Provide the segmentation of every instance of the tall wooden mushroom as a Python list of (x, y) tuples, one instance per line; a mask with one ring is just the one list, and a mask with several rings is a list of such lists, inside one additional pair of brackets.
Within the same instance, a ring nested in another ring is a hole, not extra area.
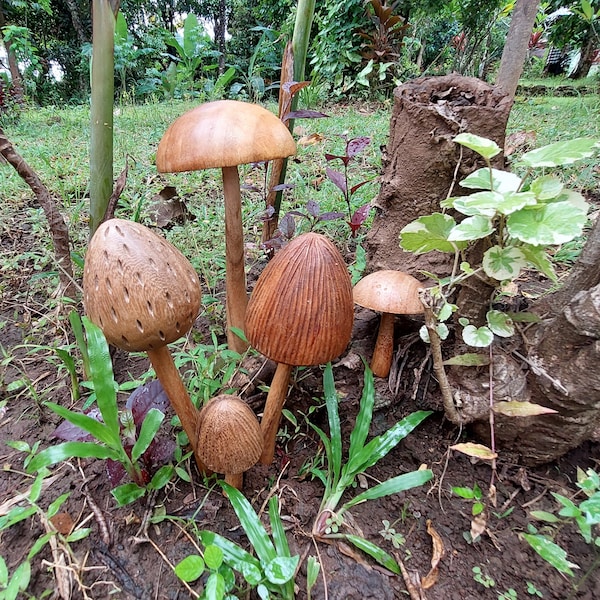
[(424, 312), (424, 308), (419, 298), (418, 291), (423, 285), (418, 279), (406, 273), (393, 270), (382, 270), (371, 273), (360, 280), (354, 287), (353, 292), (354, 302), (359, 305), (375, 311), (381, 312), (381, 319), (377, 338), (370, 366), (373, 374), (379, 377), (387, 377), (390, 370), (393, 356), (394, 326), (395, 314), (420, 314)]
[(333, 243), (322, 235), (310, 232), (297, 237), (275, 255), (259, 277), (250, 298), (246, 315), (246, 334), (251, 345), (278, 364), (267, 398), (261, 423), (264, 440), (264, 448), (261, 458), (263, 465), (273, 461), (276, 436), (293, 366), (307, 366), (327, 363), (341, 354), (350, 340), (354, 318), (351, 281), (344, 259)]
[(201, 292), (199, 278), (192, 266), (182, 253), (166, 240), (141, 224), (121, 219), (110, 219), (99, 226), (90, 242), (85, 260), (83, 281), (85, 310), (89, 318), (102, 329), (109, 344), (131, 352), (146, 351), (157, 375), (195, 451), (197, 411), (191, 401), (172, 358), (167, 345), (186, 334), (192, 327), (200, 311)]
[(287, 127), (273, 113), (258, 105), (230, 100), (220, 100), (203, 104), (182, 115), (170, 125), (159, 144), (156, 157), (156, 167), (161, 172), (174, 172), (191, 171), (212, 168), (222, 168), (222, 173), (225, 207), (227, 337), (229, 348), (243, 353), (247, 346), (230, 328), (243, 329), (245, 312), (248, 300), (244, 264), (244, 246), (238, 165), (287, 157), (296, 153), (296, 145)]

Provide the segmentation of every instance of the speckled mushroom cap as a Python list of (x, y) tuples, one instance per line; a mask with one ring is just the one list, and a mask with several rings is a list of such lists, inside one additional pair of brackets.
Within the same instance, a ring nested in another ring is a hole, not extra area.
[(283, 122), (274, 114), (259, 105), (231, 100), (220, 100), (203, 104), (183, 114), (172, 123), (165, 133), (159, 144), (156, 157), (156, 165), (159, 172), (178, 172), (214, 168), (229, 167), (256, 162), (288, 157), (296, 153), (296, 145), (290, 132)]
[(204, 464), (211, 470), (218, 473), (233, 474), (243, 473), (258, 462), (263, 448), (263, 438), (258, 420), (251, 408), (241, 399), (234, 395), (222, 394), (211, 399), (203, 408), (198, 419), (197, 435), (197, 452)]
[(307, 366), (321, 364), (331, 361), (343, 352), (351, 337), (354, 316), (351, 281), (347, 267), (340, 253), (332, 242), (322, 235), (313, 232), (302, 234), (277, 253), (260, 275), (250, 298), (246, 314), (245, 333), (251, 345), (264, 355), (279, 363), (296, 366), (301, 365)]
[(423, 283), (407, 273), (393, 270), (382, 270), (371, 273), (360, 280), (354, 287), (353, 292), (354, 302), (359, 305), (375, 311), (394, 314), (418, 314), (423, 313), (423, 306), (418, 295), (418, 290), (423, 287)]
[(128, 351), (147, 351), (166, 345), (186, 334), (191, 328), (200, 311), (201, 290), (198, 276), (190, 263), (181, 252), (166, 240), (141, 224), (121, 219), (111, 219), (100, 225), (92, 238), (86, 255), (83, 281), (85, 310), (89, 318), (102, 329), (109, 343)]

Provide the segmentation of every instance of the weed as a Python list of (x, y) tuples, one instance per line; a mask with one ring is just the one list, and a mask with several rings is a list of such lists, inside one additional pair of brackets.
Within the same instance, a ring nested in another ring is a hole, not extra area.
[(398, 549), (405, 544), (406, 540), (403, 534), (397, 532), (394, 526), (401, 519), (399, 519), (390, 524), (389, 520), (382, 520), (383, 528), (379, 533), (384, 539), (391, 542), (394, 548)]
[(120, 481), (125, 473), (131, 478), (132, 482), (119, 485), (112, 490), (113, 495), (120, 505), (132, 502), (150, 490), (163, 488), (174, 474), (172, 465), (165, 465), (151, 475), (150, 470), (158, 461), (164, 459), (164, 445), (155, 443), (155, 437), (164, 418), (164, 412), (155, 407), (165, 405), (166, 398), (162, 389), (143, 390), (138, 393), (139, 402), (131, 402), (130, 410), (119, 415), (116, 397), (116, 389), (108, 345), (101, 330), (87, 319), (83, 320), (87, 338), (87, 353), (91, 378), (96, 396), (97, 411), (87, 414), (72, 411), (52, 402), (46, 402), (45, 406), (66, 420), (69, 425), (65, 424), (54, 433), (59, 437), (69, 440), (41, 451), (28, 462), (27, 470), (31, 473), (42, 470), (51, 465), (74, 457), (107, 459), (109, 476), (114, 483)]
[(498, 600), (517, 600), (517, 593), (513, 588), (509, 588), (506, 592), (503, 592), (498, 595)]
[(484, 572), (480, 566), (474, 566), (472, 569), (473, 575), (473, 579), (487, 589), (491, 588), (495, 586), (495, 582), (493, 578), (488, 574)]
[(386, 455), (431, 413), (426, 411), (418, 411), (406, 417), (384, 433), (366, 442), (372, 418), (375, 394), (373, 375), (369, 367), (365, 366), (364, 387), (354, 428), (351, 433), (347, 461), (342, 463), (342, 440), (338, 408), (338, 401), (331, 364), (327, 364), (324, 374), (324, 393), (329, 423), (329, 437), (313, 423), (312, 427), (322, 440), (327, 461), (327, 470), (318, 476), (325, 484), (325, 490), (318, 514), (313, 525), (313, 534), (317, 539), (328, 538), (343, 538), (371, 556), (378, 562), (395, 573), (399, 573), (399, 567), (395, 560), (376, 545), (353, 533), (353, 529), (344, 517), (344, 513), (354, 506), (366, 501), (393, 494), (422, 485), (431, 479), (433, 475), (429, 469), (420, 470), (396, 476), (360, 493), (350, 500), (339, 506), (343, 494), (354, 485), (356, 478)]
[[(562, 522), (571, 522), (586, 543), (595, 549), (600, 547), (600, 537), (595, 527), (600, 521), (600, 477), (596, 471), (589, 469), (585, 472), (578, 468), (577, 473), (577, 487), (587, 497), (577, 505), (572, 499), (554, 492), (552, 494), (561, 507), (557, 514), (540, 511), (532, 511), (530, 516), (547, 523), (552, 527)], [(560, 572), (572, 577), (576, 576), (573, 569), (580, 569), (579, 565), (568, 560), (566, 551), (546, 535), (539, 533), (535, 527), (530, 524), (528, 533), (521, 534), (524, 540), (547, 562)], [(594, 561), (575, 589), (600, 565), (600, 554), (596, 554)]]
[(528, 581), (526, 583), (526, 590), (528, 594), (542, 598), (543, 596), (542, 592), (539, 590), (537, 588), (532, 582)]

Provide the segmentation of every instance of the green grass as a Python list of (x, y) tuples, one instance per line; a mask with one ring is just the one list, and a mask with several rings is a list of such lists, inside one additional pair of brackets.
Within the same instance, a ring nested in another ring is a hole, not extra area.
[[(194, 106), (191, 102), (116, 106), (115, 113), (114, 172), (116, 177), (127, 163), (130, 167), (127, 182), (116, 215), (131, 219), (139, 210), (142, 222), (151, 224), (150, 209), (154, 197), (167, 185), (174, 186), (194, 217), (191, 221), (173, 228), (166, 234), (190, 259), (202, 277), (209, 294), (213, 294), (224, 273), (223, 206), (219, 171), (215, 169), (194, 173), (158, 174), (154, 164), (156, 148), (163, 134), (174, 119)], [(345, 137), (370, 136), (373, 141), (350, 167), (350, 184), (354, 185), (364, 180), (375, 180), (358, 190), (352, 202), (355, 208), (375, 198), (379, 190), (377, 178), (381, 171), (381, 147), (387, 143), (392, 105), (388, 103), (374, 106), (334, 106), (322, 108), (329, 118), (295, 120), (295, 139), (315, 135), (322, 136), (317, 144), (299, 145), (297, 157), (289, 162), (287, 181), (296, 187), (283, 195), (282, 212), (304, 208), (308, 200), (317, 201), (323, 211), (345, 211), (345, 204), (339, 190), (325, 177), (325, 168), (342, 169), (339, 161), (327, 163), (324, 153), (343, 154)], [(89, 107), (31, 109), (23, 112), (18, 122), (4, 122), (4, 131), (17, 149), (59, 201), (69, 226), (74, 251), (84, 255), (88, 234), (88, 181)], [(26, 256), (17, 244), (14, 252), (5, 247), (0, 269), (3, 279), (24, 274), (43, 274), (52, 264), (52, 249), (43, 215), (33, 201), (32, 193), (10, 165), (0, 165), (0, 227), (9, 232), (24, 225), (31, 236), (31, 246)], [(538, 145), (579, 136), (600, 136), (600, 101), (596, 95), (571, 98), (538, 97), (526, 99), (518, 96), (511, 114), (507, 132), (535, 130)], [(264, 204), (262, 192), (248, 191), (244, 193), (244, 218), (250, 258), (260, 258), (261, 218)], [(583, 189), (597, 189), (599, 176), (591, 163), (570, 172), (570, 184)], [(262, 187), (263, 172), (244, 165), (241, 169), (242, 181)], [(325, 230), (340, 241), (347, 236), (347, 227), (338, 220), (322, 225)], [(53, 282), (40, 280), (46, 292)]]

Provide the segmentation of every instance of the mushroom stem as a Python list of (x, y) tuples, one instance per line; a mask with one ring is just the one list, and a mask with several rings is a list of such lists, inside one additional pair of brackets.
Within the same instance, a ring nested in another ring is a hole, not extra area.
[(390, 313), (382, 313), (381, 318), (378, 335), (375, 346), (371, 362), (371, 369), (374, 375), (378, 377), (387, 377), (391, 367), (393, 352), (394, 328), (394, 314)]
[(244, 263), (244, 240), (241, 211), (241, 202), (238, 167), (236, 166), (222, 168), (222, 174), (225, 204), (226, 267), (226, 294), (227, 338), (229, 349), (242, 353), (248, 348), (247, 344), (231, 330), (231, 327), (243, 329), (246, 309), (248, 301)]
[(242, 488), (243, 482), (243, 473), (236, 473), (234, 474), (230, 473), (225, 475), (225, 479), (224, 477), (225, 482), (239, 490)]
[(201, 471), (205, 471), (205, 467), (199, 459), (196, 452), (197, 440), (196, 427), (198, 412), (191, 402), (189, 395), (181, 379), (179, 372), (174, 364), (172, 356), (167, 346), (163, 346), (147, 351), (148, 356), (158, 378), (161, 383), (174, 410), (177, 415), (193, 449), (198, 466)]
[(260, 460), (261, 464), (271, 464), (274, 457), (276, 437), (281, 417), (282, 409), (286, 398), (291, 372), (293, 367), (290, 365), (278, 363), (267, 397), (263, 414), (261, 421), (261, 428), (264, 441), (264, 445)]

